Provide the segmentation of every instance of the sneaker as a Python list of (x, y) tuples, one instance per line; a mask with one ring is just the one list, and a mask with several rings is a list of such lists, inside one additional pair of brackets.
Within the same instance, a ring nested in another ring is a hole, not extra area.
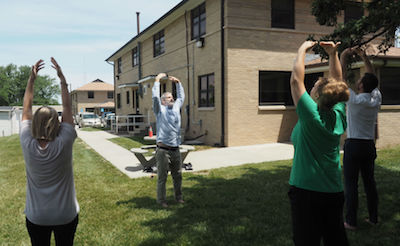
[(375, 226), (379, 223), (377, 221), (376, 223), (372, 222), (368, 217), (366, 219), (365, 217), (365, 222), (366, 222), (371, 225), (374, 226)]
[(355, 226), (353, 226), (349, 224), (346, 222), (344, 222), (344, 228), (350, 230), (355, 230), (358, 228)]
[(143, 170), (143, 172), (150, 173), (154, 172), (153, 171), (152, 167), (145, 167)]
[(184, 204), (184, 200), (182, 199), (180, 199), (176, 201), (179, 202), (177, 203)]

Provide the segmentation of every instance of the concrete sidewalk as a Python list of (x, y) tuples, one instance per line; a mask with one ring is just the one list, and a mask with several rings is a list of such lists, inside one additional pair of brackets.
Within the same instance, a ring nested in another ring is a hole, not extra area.
[[(274, 143), (270, 144), (264, 144), (248, 146), (243, 146), (220, 148), (198, 151), (191, 151), (188, 155), (184, 163), (192, 163), (193, 170), (187, 172), (192, 172), (216, 168), (241, 165), (248, 163), (257, 163), (269, 161), (292, 159), (294, 150), (291, 144)], [(78, 137), (82, 139), (87, 144), (122, 172), (131, 178), (145, 177), (155, 175), (151, 173), (144, 173), (140, 164), (135, 155), (128, 150), (107, 140), (119, 136), (103, 131), (82, 131), (77, 128)]]

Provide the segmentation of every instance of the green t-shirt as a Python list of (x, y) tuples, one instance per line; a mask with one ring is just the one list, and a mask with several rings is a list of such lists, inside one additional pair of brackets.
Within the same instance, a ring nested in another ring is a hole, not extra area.
[(313, 100), (307, 92), (301, 96), (296, 109), (299, 119), (292, 133), (291, 137), (294, 147), (294, 151), (293, 165), (290, 176), (289, 184), (303, 189), (321, 192), (342, 192), (343, 188), (341, 176), (340, 155), (340, 139), (346, 128), (345, 103), (337, 103), (330, 111), (318, 110), (318, 105)]

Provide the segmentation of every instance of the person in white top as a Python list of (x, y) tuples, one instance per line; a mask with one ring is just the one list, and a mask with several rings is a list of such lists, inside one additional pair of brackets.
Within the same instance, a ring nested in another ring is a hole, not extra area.
[[(344, 145), (344, 156), (343, 160), (344, 172), (345, 194), (346, 213), (345, 218), (345, 228), (352, 230), (357, 229), (358, 187), (358, 179), (360, 171), (362, 177), (366, 194), (369, 217), (364, 220), (371, 224), (378, 224), (378, 197), (374, 175), (375, 160), (377, 156), (375, 144), (377, 124), (377, 116), (382, 100), (381, 94), (378, 88), (378, 80), (374, 72), (374, 69), (364, 50), (359, 48), (346, 48), (341, 55), (342, 71), (345, 73), (349, 56), (355, 53), (360, 56), (365, 65), (366, 72), (355, 85), (349, 84), (350, 90), (350, 97), (347, 103), (347, 138)], [(344, 73), (343, 78), (347, 78)]]
[(38, 73), (44, 66), (43, 60), (39, 60), (32, 68), (24, 95), (22, 120), (20, 134), (20, 140), (25, 162), (27, 180), (26, 191), (26, 203), (25, 212), (27, 229), (31, 240), (31, 244), (43, 246), (50, 245), (51, 232), (54, 232), (56, 245), (73, 245), (74, 237), (77, 228), (79, 207), (76, 196), (73, 173), (72, 154), (73, 143), (77, 136), (73, 122), (71, 104), (66, 81), (60, 67), (55, 60), (50, 58), (61, 82), (61, 90), (63, 110), (61, 124), (58, 118), (58, 114), (55, 109), (47, 106), (40, 107), (32, 117), (32, 110), (34, 83)]

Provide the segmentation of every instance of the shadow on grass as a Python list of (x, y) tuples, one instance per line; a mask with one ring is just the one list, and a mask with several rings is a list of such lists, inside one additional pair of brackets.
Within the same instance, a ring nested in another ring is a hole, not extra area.
[[(146, 221), (143, 225), (162, 237), (154, 237), (143, 241), (140, 245), (238, 245), (291, 245), (291, 231), (289, 207), (287, 196), (288, 185), (287, 180), (291, 168), (287, 166), (278, 166), (272, 170), (261, 170), (257, 168), (247, 167), (243, 175), (229, 179), (219, 177), (192, 175), (184, 180), (183, 192), (186, 203), (182, 205), (170, 202), (169, 217)], [(136, 208), (160, 210), (160, 206), (156, 205), (154, 198), (142, 197), (120, 202), (116, 204)], [(185, 187), (185, 182), (194, 184), (189, 187)], [(173, 192), (169, 189), (168, 194)]]
[[(185, 178), (183, 191), (186, 201), (184, 205), (171, 204), (168, 217), (148, 220), (142, 224), (148, 228), (156, 235), (163, 235), (158, 237), (147, 238), (140, 245), (292, 245), (290, 209), (287, 194), (289, 186), (287, 182), (290, 171), (290, 166), (278, 165), (271, 169), (265, 170), (249, 166), (244, 169), (245, 173), (232, 178), (224, 178), (211, 172), (211, 176), (193, 175)], [(396, 245), (400, 239), (398, 231), (400, 227), (400, 215), (399, 211), (400, 203), (399, 193), (400, 187), (400, 172), (381, 166), (376, 166), (376, 176), (380, 201), (380, 216), (383, 222), (374, 228), (360, 221), (367, 216), (365, 196), (360, 180), (359, 217), (360, 224), (357, 232), (347, 232), (351, 245)], [(154, 210), (160, 210), (154, 199), (149, 197), (140, 197), (118, 203), (129, 207)], [(185, 182), (194, 184), (189, 187), (185, 187)], [(168, 190), (168, 194), (172, 194), (172, 190)]]

